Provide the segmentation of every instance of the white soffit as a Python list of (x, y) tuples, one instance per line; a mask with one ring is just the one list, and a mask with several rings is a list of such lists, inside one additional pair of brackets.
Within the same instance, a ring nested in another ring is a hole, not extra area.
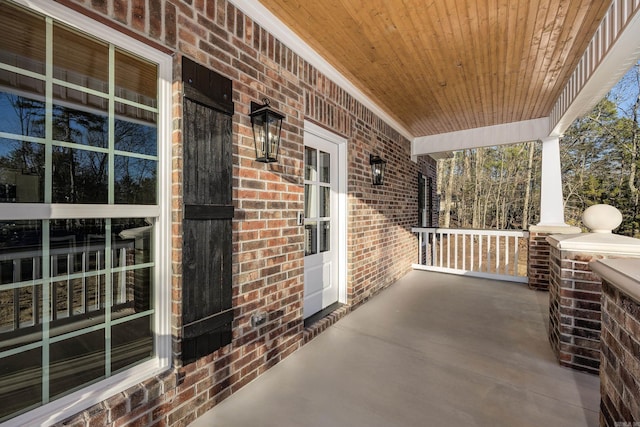
[(332, 81), (342, 88), (375, 114), (392, 126), (407, 139), (412, 140), (413, 136), (408, 130), (374, 102), (297, 35), (257, 0), (229, 0), (233, 4), (252, 20), (274, 36), (297, 54), (316, 68)]
[(549, 117), (531, 120), (490, 126), (415, 138), (412, 143), (412, 156), (415, 156), (474, 148), (510, 144), (529, 141), (535, 141), (549, 136)]

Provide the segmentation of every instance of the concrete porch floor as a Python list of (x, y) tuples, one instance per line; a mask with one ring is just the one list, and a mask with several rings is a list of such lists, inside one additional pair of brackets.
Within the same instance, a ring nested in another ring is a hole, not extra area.
[(192, 427), (282, 427), (293, 426), (316, 427), (489, 426), (597, 426), (599, 415), (599, 377), (558, 366), (547, 339), (548, 293), (529, 290), (525, 285), (435, 273), (413, 271), (371, 300), (342, 319), (292, 355), (195, 421)]

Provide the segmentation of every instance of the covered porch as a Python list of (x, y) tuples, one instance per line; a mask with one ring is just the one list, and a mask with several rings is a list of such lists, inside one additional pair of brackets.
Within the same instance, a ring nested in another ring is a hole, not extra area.
[(520, 284), (415, 270), (368, 302), (339, 321), (288, 358), (199, 418), (192, 426), (358, 426), (423, 426), (427, 425), (486, 426), (598, 426), (600, 394), (598, 377), (558, 366), (547, 339), (548, 309), (548, 292), (534, 292)]

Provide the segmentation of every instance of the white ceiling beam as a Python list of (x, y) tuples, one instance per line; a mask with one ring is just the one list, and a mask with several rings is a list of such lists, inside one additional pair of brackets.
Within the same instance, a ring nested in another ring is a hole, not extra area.
[(415, 138), (412, 143), (412, 157), (430, 154), (467, 149), (500, 145), (539, 140), (549, 135), (549, 118), (544, 118), (490, 126)]
[(299, 56), (309, 63), (379, 117), (386, 122), (407, 139), (412, 140), (414, 136), (405, 126), (400, 123), (358, 88), (303, 40), (257, 0), (230, 0), (237, 8), (284, 44)]

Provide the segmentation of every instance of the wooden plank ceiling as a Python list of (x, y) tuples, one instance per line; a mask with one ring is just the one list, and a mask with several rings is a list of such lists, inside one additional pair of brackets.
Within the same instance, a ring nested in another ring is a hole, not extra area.
[(259, 0), (262, 4), (312, 47), (355, 85), (411, 132), (416, 137), (545, 117), (549, 114), (556, 100), (610, 4), (610, 0)]

